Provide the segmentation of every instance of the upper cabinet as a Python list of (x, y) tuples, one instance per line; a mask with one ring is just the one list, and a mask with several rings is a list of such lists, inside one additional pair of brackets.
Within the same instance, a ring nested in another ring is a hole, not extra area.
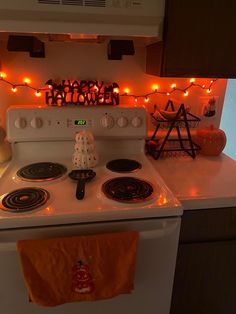
[(147, 47), (146, 71), (148, 74), (169, 77), (203, 77), (236, 78), (236, 39), (235, 35), (236, 29), (236, 1), (232, 0), (219, 0), (215, 1), (209, 0), (199, 0), (195, 1), (183, 0), (166, 0), (166, 10), (163, 34), (163, 41), (151, 45)]

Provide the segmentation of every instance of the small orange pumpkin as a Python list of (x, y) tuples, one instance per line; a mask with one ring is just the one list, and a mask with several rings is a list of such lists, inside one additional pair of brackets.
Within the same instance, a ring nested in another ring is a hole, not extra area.
[(201, 148), (200, 153), (207, 156), (218, 156), (223, 150), (226, 144), (226, 136), (223, 130), (215, 128), (214, 128), (212, 124), (209, 128), (202, 128), (197, 130), (195, 139), (194, 139), (197, 145), (198, 144)]

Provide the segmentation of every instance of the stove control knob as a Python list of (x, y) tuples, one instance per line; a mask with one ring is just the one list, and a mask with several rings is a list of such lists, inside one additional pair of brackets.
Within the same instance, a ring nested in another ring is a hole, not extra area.
[(135, 116), (132, 120), (131, 122), (133, 127), (137, 127), (136, 128), (141, 126), (142, 124), (142, 118), (138, 116)]
[(27, 123), (26, 119), (21, 117), (18, 117), (15, 121), (15, 127), (19, 129), (24, 129), (26, 127)]
[(114, 120), (112, 116), (108, 115), (104, 115), (101, 119), (101, 121), (100, 122), (102, 127), (104, 128), (108, 128), (108, 129), (113, 127), (114, 125)]
[(42, 119), (38, 117), (34, 117), (31, 121), (31, 125), (32, 127), (37, 129), (42, 127), (43, 123)]
[(117, 125), (122, 128), (126, 127), (128, 124), (128, 119), (126, 117), (122, 116), (118, 118), (117, 121)]

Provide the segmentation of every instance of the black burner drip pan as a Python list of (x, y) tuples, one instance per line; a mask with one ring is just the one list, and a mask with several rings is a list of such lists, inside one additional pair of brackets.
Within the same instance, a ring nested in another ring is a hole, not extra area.
[(103, 184), (102, 189), (103, 193), (109, 198), (116, 201), (120, 202), (129, 203), (134, 203), (147, 201), (152, 198), (153, 198), (154, 194), (154, 190), (152, 184), (146, 181), (137, 178), (131, 177), (118, 177), (107, 181)]
[(106, 167), (110, 170), (114, 172), (124, 173), (138, 171), (136, 170), (141, 169), (142, 166), (138, 161), (130, 159), (117, 159), (109, 161), (106, 165)]
[(2, 196), (1, 207), (2, 210), (17, 213), (26, 212), (40, 207), (46, 203), (50, 196), (49, 192), (44, 189), (27, 187), (27, 188), (18, 189), (11, 192)]
[(27, 165), (17, 171), (17, 176), (21, 178), (22, 180), (27, 181), (33, 181), (31, 182), (38, 181), (49, 181), (57, 179), (61, 177), (67, 172), (67, 168), (61, 164), (49, 162), (38, 162), (40, 163), (35, 163)]

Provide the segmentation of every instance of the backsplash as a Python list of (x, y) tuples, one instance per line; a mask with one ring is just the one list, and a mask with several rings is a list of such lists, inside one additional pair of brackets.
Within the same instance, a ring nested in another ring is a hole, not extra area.
[[(6, 41), (0, 41), (1, 59), (1, 70), (7, 73), (9, 81), (14, 82), (22, 82), (24, 77), (30, 77), (32, 81), (32, 85), (38, 87), (42, 87), (48, 79), (94, 79), (115, 82), (119, 84), (121, 94), (125, 88), (129, 88), (130, 94), (141, 95), (151, 92), (154, 84), (158, 85), (160, 91), (169, 91), (173, 82), (179, 88), (184, 88), (189, 85), (189, 78), (161, 78), (145, 74), (145, 47), (139, 46), (135, 46), (135, 56), (124, 56), (122, 61), (107, 60), (107, 45), (104, 43), (100, 44), (92, 43), (73, 43), (49, 42), (45, 43), (46, 51), (46, 58), (42, 59), (33, 58), (29, 58), (28, 53), (20, 52), (8, 52), (6, 48)], [(200, 125), (207, 125), (214, 124), (215, 128), (219, 126), (224, 98), (227, 80), (219, 79), (215, 83), (210, 94), (198, 87), (193, 87), (189, 90), (189, 94), (186, 98), (182, 92), (177, 91), (169, 95), (152, 95), (147, 103), (141, 98), (136, 102), (132, 97), (120, 97), (120, 105), (137, 106), (145, 106), (150, 114), (153, 110), (154, 104), (157, 104), (159, 108), (163, 109), (169, 98), (172, 99), (177, 108), (182, 102), (189, 108), (191, 112), (199, 116), (202, 120)], [(36, 105), (45, 103), (44, 93), (41, 97), (35, 97), (34, 92), (26, 88), (19, 88), (17, 93), (12, 93), (9, 86), (0, 81), (0, 95), (1, 99), (0, 114), (1, 119), (0, 124), (5, 125), (5, 113), (8, 106), (13, 105)], [(212, 117), (206, 117), (202, 116), (206, 105), (213, 95), (216, 101), (216, 114)], [(196, 79), (196, 83), (201, 85), (205, 84), (206, 86), (210, 84), (211, 79)], [(149, 120), (149, 131), (154, 128)]]

